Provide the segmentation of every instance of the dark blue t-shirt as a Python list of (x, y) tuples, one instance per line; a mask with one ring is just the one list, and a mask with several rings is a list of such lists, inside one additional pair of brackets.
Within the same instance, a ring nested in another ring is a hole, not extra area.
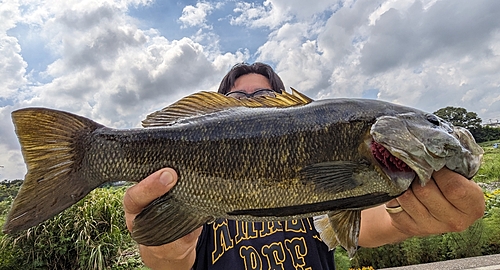
[(306, 219), (277, 222), (258, 222), (252, 223), (222, 219), (210, 224), (205, 224), (197, 246), (197, 257), (193, 269), (315, 269), (334, 269), (334, 251), (328, 251), (327, 246), (323, 243), (314, 227), (312, 218)]

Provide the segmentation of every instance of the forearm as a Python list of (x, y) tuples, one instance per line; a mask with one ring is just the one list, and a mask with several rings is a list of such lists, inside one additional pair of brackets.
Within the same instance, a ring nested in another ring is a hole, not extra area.
[(155, 247), (148, 247), (140, 245), (139, 248), (141, 256), (143, 261), (146, 266), (153, 270), (180, 270), (185, 269), (187, 270), (192, 269), (196, 258), (196, 250), (195, 246), (184, 253), (174, 258), (165, 258), (165, 257), (163, 252), (157, 254)]
[(384, 204), (376, 207), (368, 209), (362, 211), (361, 216), (361, 225), (358, 245), (364, 247), (378, 247), (387, 244), (399, 242), (411, 237), (411, 236), (404, 233), (393, 226), (391, 216), (386, 212)]

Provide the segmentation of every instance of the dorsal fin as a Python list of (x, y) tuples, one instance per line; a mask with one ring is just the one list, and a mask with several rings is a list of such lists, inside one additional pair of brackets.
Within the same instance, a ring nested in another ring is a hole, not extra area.
[(183, 98), (175, 103), (159, 111), (150, 114), (142, 122), (143, 127), (148, 128), (148, 127), (169, 126), (181, 120), (200, 115), (212, 113), (235, 107), (276, 107), (281, 108), (305, 105), (313, 101), (313, 100), (292, 88), (292, 93), (290, 94), (284, 91), (280, 94), (276, 93), (276, 97), (260, 96), (251, 98), (239, 99), (232, 98), (216, 92), (199, 92)]

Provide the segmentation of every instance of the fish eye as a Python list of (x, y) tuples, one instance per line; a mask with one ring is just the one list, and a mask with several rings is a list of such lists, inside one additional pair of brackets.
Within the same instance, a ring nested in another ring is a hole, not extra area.
[(437, 126), (441, 125), (440, 124), (440, 121), (438, 117), (432, 114), (428, 114), (430, 115), (427, 115), (427, 120), (431, 123)]

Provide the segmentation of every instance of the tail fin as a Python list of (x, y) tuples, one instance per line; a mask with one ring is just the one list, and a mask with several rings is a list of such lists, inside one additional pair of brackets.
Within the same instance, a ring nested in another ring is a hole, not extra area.
[(95, 130), (104, 126), (85, 118), (65, 112), (42, 108), (28, 108), (12, 112), (12, 117), (25, 161), (27, 165), (27, 173), (18, 194), (14, 200), (3, 229), (4, 233), (14, 233), (38, 224), (54, 216), (78, 201), (99, 185), (83, 179), (80, 165), (85, 153), (85, 139)]

